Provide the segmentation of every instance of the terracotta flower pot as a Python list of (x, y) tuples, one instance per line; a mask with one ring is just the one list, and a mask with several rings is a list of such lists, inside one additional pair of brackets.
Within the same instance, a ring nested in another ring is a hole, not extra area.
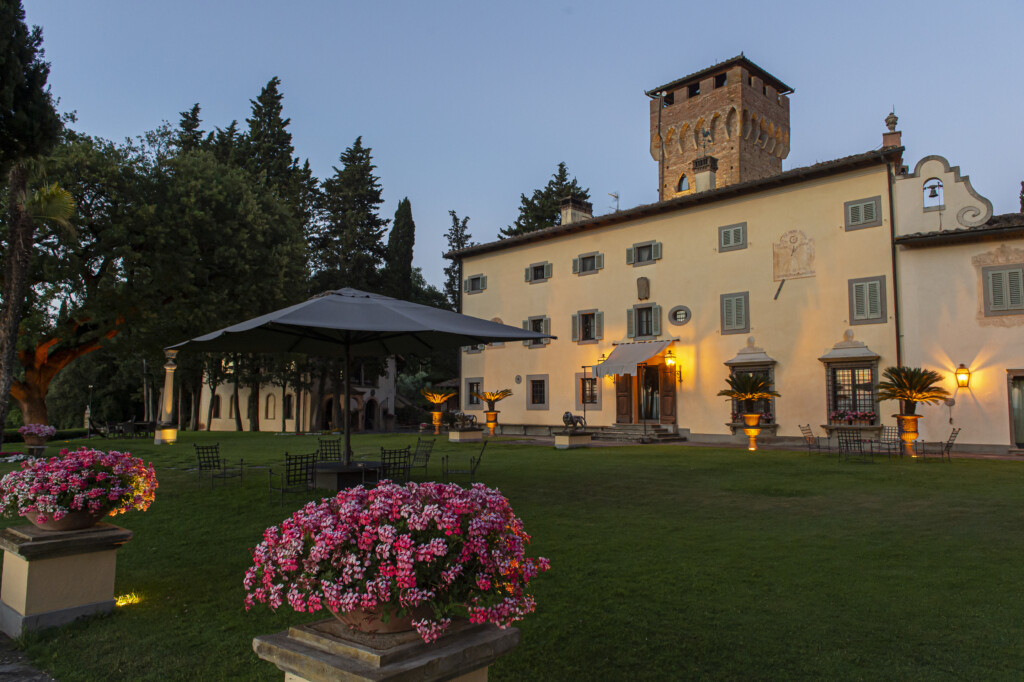
[(51, 514), (46, 514), (47, 519), (44, 523), (39, 521), (40, 512), (27, 512), (24, 516), (28, 521), (38, 528), (45, 530), (62, 532), (86, 529), (96, 525), (104, 515), (103, 513), (96, 514), (83, 510), (72, 510), (59, 520), (54, 520)]
[(50, 438), (46, 437), (31, 435), (24, 435), (23, 439), (26, 445), (35, 447), (44, 446)]
[(431, 616), (433, 612), (429, 605), (422, 604), (404, 617), (392, 615), (386, 624), (382, 621), (382, 609), (365, 609), (361, 608), (346, 612), (331, 612), (339, 621), (357, 631), (369, 634), (391, 634), (415, 630), (412, 621)]

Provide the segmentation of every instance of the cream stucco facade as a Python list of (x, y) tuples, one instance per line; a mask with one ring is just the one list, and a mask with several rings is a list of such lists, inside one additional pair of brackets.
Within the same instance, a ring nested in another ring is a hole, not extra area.
[[(852, 328), (854, 338), (876, 354), (881, 367), (896, 363), (889, 193), (890, 158), (878, 152), (859, 163), (781, 175), (778, 183), (759, 182), (753, 191), (715, 190), (706, 195), (586, 221), (578, 230), (563, 229), (519, 243), (495, 244), (463, 255), (464, 275), (486, 277), (484, 289), (463, 295), (464, 313), (519, 326), (540, 315), (548, 319), (555, 340), (543, 345), (504, 344), (462, 354), (463, 410), (480, 409), (469, 402), (468, 383), (480, 383), (485, 391), (512, 388), (514, 395), (500, 403), (502, 423), (560, 425), (563, 412), (581, 413), (579, 377), (620, 345), (639, 341), (628, 336), (627, 310), (654, 304), (658, 330), (645, 338), (672, 343), (646, 363), (659, 367), (659, 414), (649, 421), (711, 439), (730, 436), (731, 404), (717, 395), (730, 371), (730, 362), (750, 339), (771, 359), (775, 387), (780, 393), (772, 420), (781, 436), (799, 436), (798, 425), (828, 423), (829, 388), (822, 358)], [(643, 390), (635, 374), (630, 378), (629, 417), (625, 415), (622, 378), (599, 378), (597, 402), (586, 406), (588, 424), (606, 426), (642, 422), (640, 399)], [(851, 283), (873, 278), (883, 283), (883, 310), (869, 323), (851, 319)], [(602, 339), (594, 341), (573, 340), (573, 316), (583, 310), (603, 313)], [(746, 295), (748, 329), (726, 329), (723, 323), (723, 296)], [(866, 227), (850, 227), (846, 213), (849, 203), (873, 199), (878, 219)], [(660, 258), (646, 264), (627, 263), (627, 249), (650, 242), (660, 243)], [(574, 274), (573, 259), (596, 252), (603, 256), (603, 269)], [(525, 270), (537, 264), (550, 264), (550, 277), (528, 282)], [(547, 405), (533, 405), (536, 377), (547, 380)], [(723, 247), (721, 229), (742, 225), (741, 238)], [(691, 313), (685, 324), (674, 324), (670, 314), (684, 305)], [(665, 367), (664, 358), (670, 350), (677, 360), (677, 373)], [(675, 401), (663, 401), (674, 390)]]

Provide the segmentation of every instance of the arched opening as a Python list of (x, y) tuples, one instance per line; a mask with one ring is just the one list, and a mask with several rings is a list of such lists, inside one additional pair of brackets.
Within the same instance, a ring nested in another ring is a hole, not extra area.
[(377, 409), (378, 405), (375, 400), (371, 399), (365, 404), (363, 412), (363, 420), (364, 430), (369, 431), (375, 430), (377, 427)]
[(211, 397), (212, 405), (211, 418), (215, 419), (219, 419), (221, 416), (221, 399), (219, 395), (215, 394)]
[(689, 190), (690, 186), (689, 181), (685, 174), (682, 174), (679, 179), (676, 185), (676, 191), (681, 192)]
[(925, 209), (932, 208), (936, 208), (944, 206), (943, 183), (937, 178), (930, 178), (923, 183), (923, 204)]
[(265, 403), (265, 419), (276, 419), (276, 401), (274, 395), (267, 395)]

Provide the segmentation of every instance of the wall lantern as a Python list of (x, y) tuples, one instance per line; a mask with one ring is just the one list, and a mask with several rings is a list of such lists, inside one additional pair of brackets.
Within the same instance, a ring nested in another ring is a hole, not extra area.
[(681, 382), (682, 381), (681, 374), (681, 368), (677, 367), (676, 357), (674, 355), (671, 349), (666, 351), (664, 358), (665, 364), (670, 370), (674, 370), (677, 380)]
[(955, 371), (955, 376), (958, 388), (969, 388), (971, 373), (970, 371), (962, 362)]

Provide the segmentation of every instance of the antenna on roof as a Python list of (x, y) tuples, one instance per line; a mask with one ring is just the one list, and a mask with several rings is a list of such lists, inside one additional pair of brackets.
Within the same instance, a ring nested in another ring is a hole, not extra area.
[[(614, 192), (612, 193), (608, 193), (608, 196), (612, 197), (615, 201), (615, 211), (618, 212), (619, 210), (619, 192)], [(1024, 183), (1021, 184), (1024, 186)]]

